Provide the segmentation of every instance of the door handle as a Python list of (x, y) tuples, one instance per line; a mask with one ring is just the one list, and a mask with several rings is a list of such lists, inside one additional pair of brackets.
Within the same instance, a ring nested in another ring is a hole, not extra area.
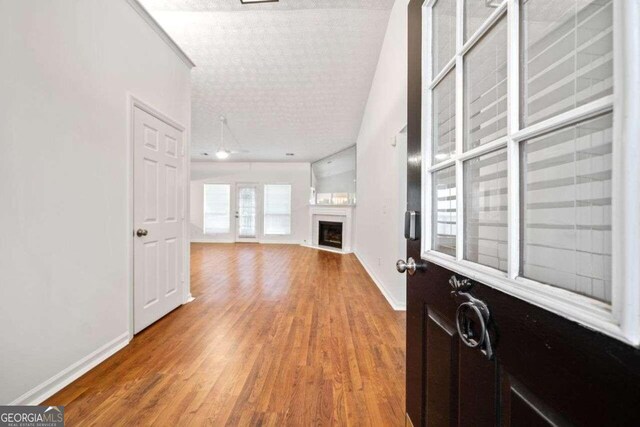
[(426, 263), (422, 262), (417, 263), (412, 257), (409, 257), (406, 262), (403, 260), (398, 260), (396, 263), (396, 268), (399, 273), (403, 273), (408, 272), (409, 275), (414, 275), (417, 270), (426, 270)]
[(147, 236), (148, 232), (148, 230), (144, 229), (139, 229), (136, 231), (136, 235), (139, 237), (142, 237)]
[[(490, 318), (490, 312), (488, 306), (482, 301), (472, 296), (469, 292), (472, 282), (468, 279), (458, 280), (454, 274), (449, 281), (453, 289), (452, 294), (466, 299), (466, 301), (460, 304), (456, 311), (456, 327), (461, 340), (467, 347), (474, 348), (479, 348), (484, 355), (490, 360), (492, 359), (494, 354), (490, 336), (488, 330), (488, 325)], [(472, 330), (470, 313), (476, 318), (480, 326), (480, 332), (477, 337)]]

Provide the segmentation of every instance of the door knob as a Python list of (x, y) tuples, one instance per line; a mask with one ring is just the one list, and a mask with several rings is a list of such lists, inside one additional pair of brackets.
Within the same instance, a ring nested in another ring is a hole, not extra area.
[(407, 272), (411, 275), (415, 274), (416, 270), (422, 270), (426, 269), (426, 264), (422, 262), (418, 263), (410, 256), (407, 261), (402, 260), (398, 260), (396, 264), (396, 268), (399, 273), (403, 273)]
[(147, 235), (148, 234), (148, 230), (144, 229), (139, 229), (136, 231), (136, 235), (139, 237), (142, 237)]

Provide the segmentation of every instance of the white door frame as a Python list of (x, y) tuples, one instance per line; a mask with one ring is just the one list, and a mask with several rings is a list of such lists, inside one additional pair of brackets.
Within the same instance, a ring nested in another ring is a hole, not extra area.
[(188, 223), (190, 202), (190, 136), (186, 127), (156, 109), (132, 94), (127, 93), (127, 148), (128, 152), (127, 159), (127, 190), (128, 194), (127, 201), (128, 259), (127, 279), (129, 284), (128, 303), (129, 303), (128, 318), (129, 339), (133, 339), (134, 331), (134, 229), (134, 148), (134, 113), (136, 107), (177, 129), (182, 132), (182, 147), (183, 193), (182, 219), (183, 239), (182, 243), (183, 253), (183, 276), (181, 285), (182, 299), (182, 304), (188, 303), (193, 299), (190, 292), (190, 244)]
[[(241, 242), (258, 243), (262, 238), (262, 225), (261, 218), (263, 218), (263, 205), (262, 207), (263, 200), (263, 184), (256, 182), (236, 182), (235, 184), (233, 201), (234, 201), (233, 211), (234, 219), (234, 242)], [(239, 229), (239, 217), (235, 217), (239, 212), (239, 193), (238, 189), (241, 187), (255, 187), (256, 191), (256, 201), (255, 224), (255, 237), (239, 237), (238, 231)]]

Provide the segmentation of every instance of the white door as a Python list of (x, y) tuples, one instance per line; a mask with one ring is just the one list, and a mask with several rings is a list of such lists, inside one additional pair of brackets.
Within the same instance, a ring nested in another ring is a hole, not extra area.
[(134, 113), (134, 295), (134, 332), (137, 333), (177, 307), (181, 304), (183, 219), (182, 208), (182, 132), (135, 106)]
[(236, 241), (257, 241), (258, 231), (257, 229), (258, 223), (257, 219), (259, 206), (258, 199), (258, 186), (255, 184), (238, 184), (236, 192), (236, 202), (237, 206), (236, 213)]

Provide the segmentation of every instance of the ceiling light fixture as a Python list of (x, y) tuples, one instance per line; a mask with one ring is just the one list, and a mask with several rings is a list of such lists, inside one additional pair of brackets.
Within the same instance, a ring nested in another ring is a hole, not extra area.
[(229, 157), (230, 153), (229, 151), (223, 148), (220, 148), (216, 153), (216, 157), (221, 160), (225, 159)]
[(239, 1), (243, 4), (251, 4), (264, 3), (277, 2), (280, 0), (241, 0)]
[(222, 115), (219, 116), (220, 126), (220, 143), (217, 150), (215, 151), (215, 155), (218, 159), (223, 160), (228, 158), (231, 154), (248, 153), (249, 151), (241, 149), (237, 150), (233, 150), (229, 149), (225, 146), (224, 139), (224, 129), (226, 125), (228, 131), (237, 144), (239, 145), (239, 143), (232, 134), (225, 117)]
[(284, 155), (289, 156), (293, 156), (296, 154), (292, 153), (287, 153)]

